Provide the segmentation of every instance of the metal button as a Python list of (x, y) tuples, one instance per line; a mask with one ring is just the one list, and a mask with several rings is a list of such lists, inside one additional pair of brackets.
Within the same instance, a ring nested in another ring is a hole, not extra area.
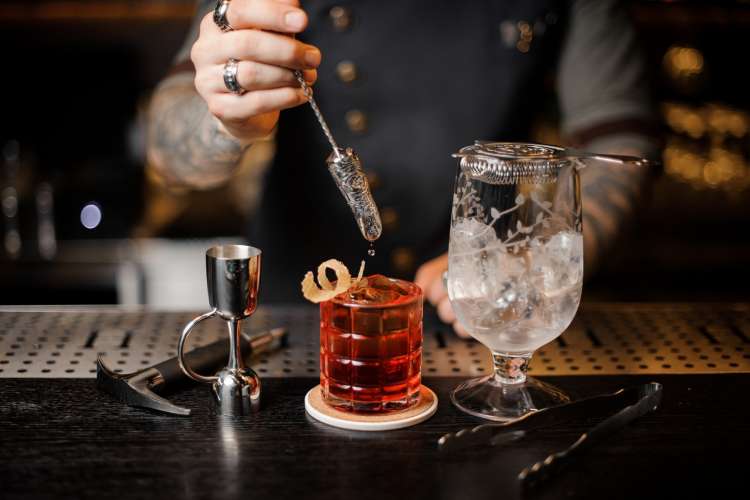
[(353, 62), (346, 60), (338, 63), (336, 67), (336, 73), (340, 81), (347, 83), (351, 83), (357, 79), (357, 69)]
[(413, 271), (415, 266), (416, 259), (413, 249), (403, 247), (399, 247), (394, 249), (391, 255), (391, 261), (395, 270), (400, 273), (408, 273)]
[(329, 11), (329, 15), (332, 23), (335, 30), (340, 32), (347, 30), (351, 26), (352, 20), (352, 16), (350, 8), (339, 6), (335, 6)]
[(520, 53), (526, 53), (530, 50), (535, 34), (542, 35), (546, 26), (542, 23), (535, 23), (534, 28), (529, 22), (522, 20), (515, 22), (507, 20), (499, 24), (500, 34), (504, 44), (508, 47), (515, 47)]
[(361, 134), (365, 132), (367, 128), (367, 117), (362, 111), (358, 110), (349, 110), (345, 115), (345, 120), (350, 131), (356, 134)]
[(533, 31), (529, 23), (525, 21), (518, 21), (518, 28), (520, 35), (516, 47), (520, 53), (528, 53), (534, 35)]
[(399, 216), (395, 208), (389, 207), (385, 207), (380, 210), (380, 213), (383, 230), (388, 231), (394, 231), (398, 228)]

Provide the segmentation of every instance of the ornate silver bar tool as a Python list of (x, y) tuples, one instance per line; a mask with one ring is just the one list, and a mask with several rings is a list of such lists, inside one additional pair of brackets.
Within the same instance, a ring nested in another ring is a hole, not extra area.
[[(187, 376), (199, 382), (211, 383), (219, 412), (228, 415), (243, 415), (255, 412), (259, 409), (261, 389), (260, 379), (253, 370), (245, 365), (240, 349), (241, 329), (241, 321), (251, 316), (256, 310), (261, 266), (261, 251), (253, 247), (241, 245), (223, 245), (210, 248), (206, 253), (206, 265), (208, 292), (211, 311), (197, 317), (186, 325), (180, 337), (177, 352), (180, 367)], [(193, 328), (199, 323), (214, 316), (219, 316), (227, 322), (230, 344), (228, 365), (214, 376), (206, 377), (195, 372), (186, 362), (184, 349), (186, 341)]]
[(322, 129), (332, 148), (332, 152), (326, 160), (329, 171), (352, 211), (358, 226), (364, 238), (372, 243), (380, 237), (382, 230), (380, 215), (371, 193), (368, 181), (356, 152), (350, 148), (340, 148), (336, 142), (312, 94), (311, 90), (305, 81), (301, 71), (298, 70), (294, 72), (301, 87), (305, 93), (316, 117)]

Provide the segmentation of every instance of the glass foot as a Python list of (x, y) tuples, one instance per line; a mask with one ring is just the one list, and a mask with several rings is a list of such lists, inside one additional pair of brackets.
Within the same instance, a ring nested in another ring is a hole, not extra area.
[(458, 386), (451, 394), (451, 399), (454, 405), (466, 413), (485, 419), (501, 422), (505, 422), (516, 419), (528, 413), (542, 409), (570, 402), (569, 396), (553, 386), (532, 378), (526, 378), (524, 382), (518, 383), (502, 383), (495, 375), (491, 375), (470, 380)]

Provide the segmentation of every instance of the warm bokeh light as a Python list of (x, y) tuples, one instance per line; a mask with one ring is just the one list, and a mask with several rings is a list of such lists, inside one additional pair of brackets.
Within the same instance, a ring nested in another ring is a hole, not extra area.
[(704, 56), (697, 48), (676, 45), (672, 45), (666, 52), (663, 59), (663, 66), (669, 75), (676, 80), (680, 80), (693, 78), (701, 74), (704, 69)]
[[(724, 105), (712, 103), (699, 107), (694, 107), (676, 103), (664, 103), (662, 110), (666, 122), (673, 133), (667, 142), (663, 155), (665, 170), (667, 174), (677, 179), (688, 183), (696, 189), (723, 189), (727, 191), (738, 192), (750, 187), (750, 165), (742, 151), (742, 143), (738, 140), (747, 138), (750, 127), (750, 114)], [(708, 139), (707, 143), (692, 141), (696, 139)]]

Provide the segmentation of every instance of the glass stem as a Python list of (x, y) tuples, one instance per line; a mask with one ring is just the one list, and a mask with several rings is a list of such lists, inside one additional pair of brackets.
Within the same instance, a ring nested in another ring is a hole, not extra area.
[(496, 381), (502, 384), (520, 384), (526, 382), (528, 366), (533, 353), (513, 353), (515, 354), (497, 352), (493, 351), (492, 353), (494, 369), (494, 376)]

